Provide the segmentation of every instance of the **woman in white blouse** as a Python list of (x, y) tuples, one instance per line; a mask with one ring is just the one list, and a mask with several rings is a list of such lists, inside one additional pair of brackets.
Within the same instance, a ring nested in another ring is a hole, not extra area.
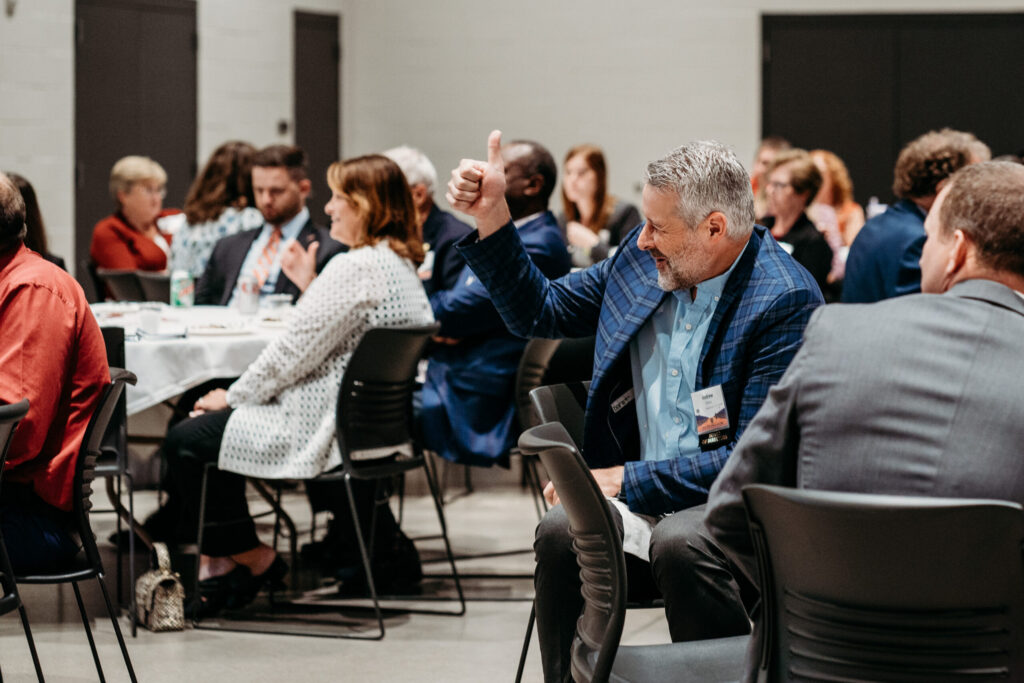
[(334, 257), (299, 299), (286, 334), (274, 341), (229, 389), (212, 391), (196, 402), (194, 416), (171, 429), (164, 446), (173, 482), (183, 501), (182, 529), (195, 528), (203, 464), (216, 461), (208, 482), (206, 515), (209, 522), (224, 522), (206, 529), (199, 568), (203, 615), (250, 602), (264, 585), (280, 584), (288, 568), (273, 548), (259, 542), (246, 505), (244, 475), (265, 478), (309, 478), (341, 464), (334, 433), (337, 391), (348, 360), (364, 332), (371, 327), (423, 325), (433, 321), (430, 305), (415, 270), (424, 257), (410, 194), (400, 168), (384, 156), (370, 155), (333, 164), (327, 172), (332, 195), (324, 210), (331, 218), (330, 236), (350, 246), (349, 252)]

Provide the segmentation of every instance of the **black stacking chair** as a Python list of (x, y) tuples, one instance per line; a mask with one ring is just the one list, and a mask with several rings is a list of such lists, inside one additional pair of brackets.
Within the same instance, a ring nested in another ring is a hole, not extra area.
[[(112, 298), (117, 301), (126, 301), (137, 302), (146, 300), (142, 287), (134, 270), (127, 270), (95, 268), (96, 277), (103, 285)], [(102, 288), (99, 295), (103, 298)]]
[(89, 511), (92, 507), (91, 499), (96, 460), (99, 455), (103, 438), (125, 386), (136, 382), (135, 375), (119, 368), (111, 368), (111, 383), (103, 388), (99, 404), (91, 418), (76, 462), (72, 517), (75, 531), (82, 546), (81, 551), (63, 571), (46, 574), (35, 574), (17, 577), (18, 582), (24, 584), (58, 584), (71, 582), (100, 681), (104, 679), (102, 668), (80, 592), (78, 582), (93, 578), (97, 580), (130, 677), (133, 683), (137, 680), (113, 606), (103, 581), (105, 573), (89, 519)]
[[(21, 600), (2, 534), (0, 534), (0, 588), (3, 592), (0, 596), (0, 615), (8, 613), (17, 609), (19, 613), (37, 677), (40, 682), (44, 680), (25, 608)], [(29, 410), (29, 401), (24, 399), (17, 403), (0, 406), (0, 476), (6, 463), (7, 452), (17, 425)]]
[(142, 300), (154, 302), (170, 303), (170, 277), (167, 273), (144, 271), (135, 271), (143, 296)]
[[(123, 391), (118, 400), (105, 432), (95, 467), (95, 475), (105, 480), (105, 489), (112, 509), (104, 510), (93, 509), (93, 514), (113, 511), (117, 516), (116, 537), (118, 541), (116, 552), (116, 595), (120, 598), (124, 593), (122, 565), (122, 523), (132, 531), (128, 536), (128, 604), (131, 614), (131, 633), (134, 638), (137, 634), (137, 622), (135, 610), (135, 544), (137, 536), (152, 550), (152, 542), (148, 534), (134, 517), (134, 480), (127, 466), (128, 456), (126, 399)], [(104, 340), (108, 364), (112, 369), (125, 366), (124, 329), (120, 327), (101, 327)], [(128, 495), (128, 508), (123, 507), (122, 492), (125, 488)]]
[[(516, 416), (521, 432), (543, 422), (538, 416), (530, 398), (530, 393), (542, 384), (551, 360), (561, 343), (561, 339), (550, 339), (534, 338), (527, 343), (517, 369), (515, 389)], [(537, 458), (533, 456), (524, 456), (517, 447), (513, 447), (511, 455), (519, 455), (522, 463), (524, 479), (533, 494), (535, 507), (538, 515), (538, 520), (542, 518), (548, 507), (543, 495), (543, 489), (537, 468)]]
[[(353, 353), (340, 384), (336, 416), (336, 437), (343, 465), (312, 479), (318, 482), (343, 482), (348, 496), (362, 563), (378, 631), (372, 634), (356, 633), (350, 629), (318, 634), (331, 637), (380, 640), (386, 635), (380, 601), (374, 582), (370, 552), (372, 539), (364, 539), (352, 492), (352, 479), (376, 481), (379, 493), (382, 484), (412, 470), (423, 467), (436, 509), (446, 553), (458, 597), (459, 611), (403, 610), (410, 612), (456, 616), (465, 614), (465, 599), (452, 552), (436, 479), (413, 434), (412, 394), (415, 388), (418, 363), (428, 342), (439, 330), (438, 324), (404, 328), (372, 328), (365, 333)], [(265, 633), (297, 634), (292, 630), (259, 629)], [(385, 497), (377, 504), (388, 504)], [(202, 497), (205, 502), (205, 484)]]
[[(534, 388), (529, 395), (538, 424), (553, 422), (558, 422), (565, 428), (577, 449), (582, 448), (585, 411), (590, 381), (574, 381), (561, 384), (545, 385)], [(531, 607), (516, 678), (517, 683), (521, 680), (528, 652), (535, 620), (535, 607)], [(652, 602), (638, 603), (630, 606), (657, 607), (663, 604), (661, 600)], [(537, 455), (523, 453), (524, 460), (537, 460)], [(535, 476), (540, 487), (539, 475)]]
[(88, 302), (91, 303), (103, 302), (106, 298), (105, 288), (103, 283), (99, 278), (96, 271), (96, 266), (90, 259), (82, 259), (79, 263), (77, 277), (81, 283)]
[(743, 491), (758, 561), (759, 579), (762, 589), (764, 637), (759, 638), (760, 675), (769, 681), (802, 680), (968, 681), (1024, 679), (1024, 507), (1003, 501), (874, 495), (790, 489), (754, 484)]

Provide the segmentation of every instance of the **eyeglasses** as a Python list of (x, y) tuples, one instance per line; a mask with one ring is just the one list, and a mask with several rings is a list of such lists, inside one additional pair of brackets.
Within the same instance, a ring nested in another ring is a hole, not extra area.
[(789, 183), (785, 183), (777, 181), (773, 181), (768, 183), (767, 188), (774, 191), (781, 191), (792, 185)]
[(165, 198), (167, 194), (166, 186), (157, 186), (140, 183), (136, 183), (132, 189), (138, 188), (150, 196), (158, 196), (161, 198)]

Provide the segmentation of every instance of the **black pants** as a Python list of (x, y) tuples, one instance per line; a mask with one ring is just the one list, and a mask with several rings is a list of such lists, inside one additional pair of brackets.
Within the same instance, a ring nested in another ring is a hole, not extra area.
[[(202, 479), (206, 464), (217, 462), (224, 433), (231, 411), (225, 410), (201, 415), (180, 422), (169, 431), (163, 448), (168, 464), (168, 479), (181, 504), (178, 538), (193, 538), (197, 527)], [(256, 548), (260, 544), (246, 501), (244, 476), (214, 468), (209, 469), (207, 484), (206, 509), (206, 526), (201, 553), (215, 557), (232, 555)], [(341, 542), (356, 548), (355, 532), (347, 496), (342, 482), (319, 483), (321, 494), (328, 502), (326, 508), (332, 512)], [(352, 480), (353, 493), (365, 541), (369, 544), (377, 487), (374, 481)], [(388, 505), (380, 505), (377, 510), (374, 532), (374, 545), (377, 549), (389, 550), (400, 532)]]
[[(631, 601), (644, 601), (660, 595), (665, 600), (665, 609), (673, 642), (742, 635), (750, 632), (747, 608), (756, 603), (757, 590), (742, 579), (737, 580), (728, 567), (728, 560), (707, 536), (703, 526), (704, 506), (673, 514), (659, 522), (653, 531), (650, 547), (650, 564), (626, 553), (628, 594)], [(583, 608), (579, 567), (572, 549), (567, 516), (560, 505), (550, 510), (538, 526), (534, 545), (536, 556), (535, 586), (536, 622), (545, 681), (552, 683), (568, 680), (570, 669), (570, 652), (577, 620)], [(617, 510), (611, 509), (621, 535), (622, 521)]]

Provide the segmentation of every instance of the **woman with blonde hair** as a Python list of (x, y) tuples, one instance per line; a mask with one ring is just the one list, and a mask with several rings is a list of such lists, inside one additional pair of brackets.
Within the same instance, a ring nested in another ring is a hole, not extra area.
[(115, 213), (99, 221), (94, 228), (90, 250), (90, 259), (98, 268), (157, 271), (166, 270), (172, 235), (158, 228), (157, 219), (179, 211), (162, 209), (166, 192), (167, 174), (159, 163), (145, 156), (126, 156), (115, 163), (111, 171), (109, 189), (116, 206)]
[(565, 158), (565, 175), (562, 185), (563, 212), (557, 217), (573, 256), (574, 265), (583, 267), (606, 258), (620, 242), (622, 237), (642, 220), (636, 207), (609, 194), (607, 190), (607, 173), (604, 155), (600, 147), (590, 144), (581, 144), (570, 149)]
[[(246, 505), (244, 476), (307, 479), (341, 464), (334, 428), (338, 386), (350, 358), (365, 331), (373, 327), (402, 327), (432, 323), (431, 307), (415, 270), (424, 256), (409, 188), (399, 167), (384, 156), (370, 155), (332, 164), (327, 179), (333, 194), (324, 209), (331, 218), (330, 235), (351, 248), (331, 259), (300, 297), (286, 333), (271, 343), (231, 388), (214, 390), (195, 402), (194, 416), (171, 429), (164, 446), (175, 491), (182, 497), (182, 532), (196, 528), (202, 474), (206, 462), (218, 463), (209, 474), (206, 518), (215, 524), (204, 534), (200, 575), (203, 615), (250, 602), (262, 587), (280, 583), (288, 569), (274, 549), (260, 542)], [(375, 564), (391, 551), (412, 562), (419, 577), (416, 553), (384, 506), (377, 513)], [(356, 506), (367, 513), (361, 519), (372, 519), (373, 482), (366, 488), (356, 488)], [(336, 516), (347, 515), (348, 501), (337, 501)]]

